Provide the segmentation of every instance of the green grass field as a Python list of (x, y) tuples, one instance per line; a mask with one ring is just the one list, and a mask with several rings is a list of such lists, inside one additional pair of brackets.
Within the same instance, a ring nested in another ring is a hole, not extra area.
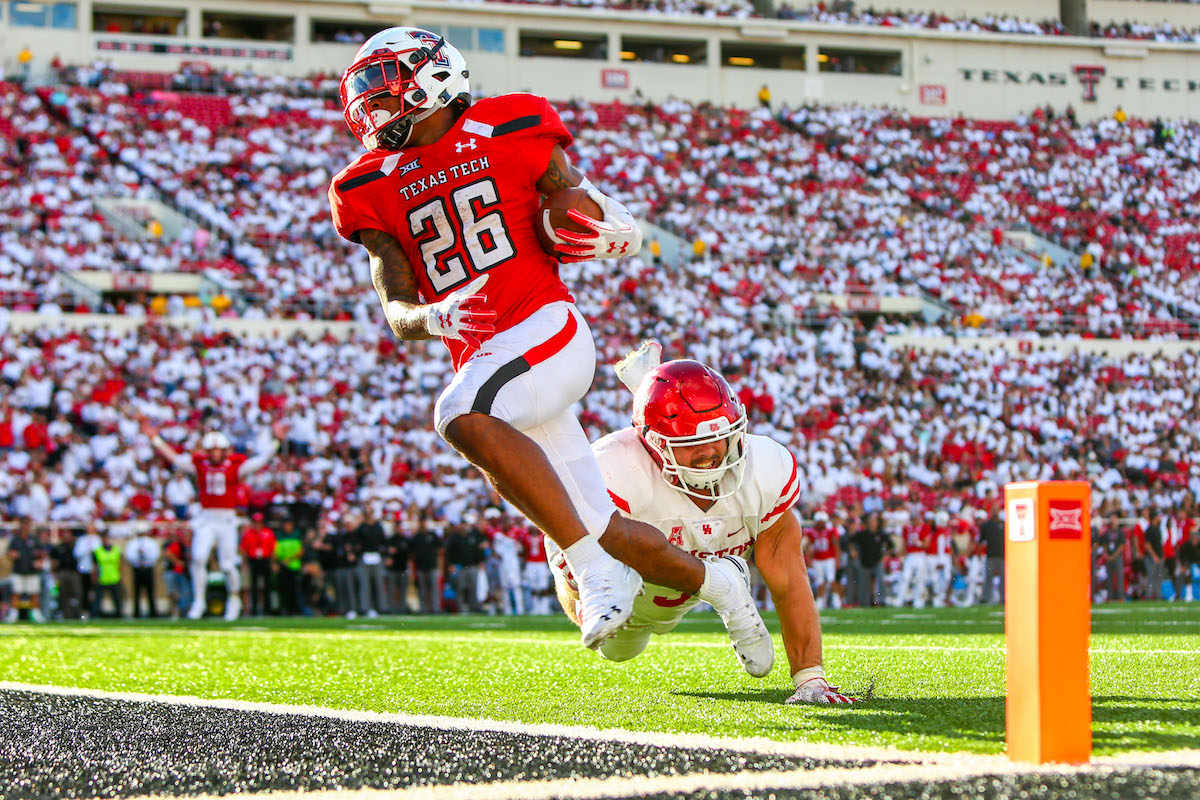
[[(791, 686), (778, 637), (776, 668), (768, 678), (756, 681), (740, 671), (715, 615), (692, 615), (670, 636), (656, 637), (642, 657), (614, 665), (582, 647), (564, 619), (479, 617), (391, 618), (357, 623), (320, 619), (190, 623), (96, 622), (80, 624), (17, 625), (0, 628), (0, 681), (369, 710), (640, 730), (742, 736), (943, 751), (1003, 752), (1005, 684), (1002, 617), (998, 608), (985, 609), (851, 610), (824, 613), (825, 671), (845, 690), (861, 694), (873, 685), (873, 698), (854, 707), (784, 707)], [(1109, 606), (1094, 609), (1091, 658), (1095, 753), (1200, 748), (1200, 603)]]

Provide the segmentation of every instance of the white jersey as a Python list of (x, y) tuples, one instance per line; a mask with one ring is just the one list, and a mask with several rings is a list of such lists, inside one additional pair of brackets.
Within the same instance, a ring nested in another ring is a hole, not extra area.
[[(746, 434), (742, 442), (747, 451), (742, 484), (733, 495), (719, 500), (707, 511), (701, 510), (690, 497), (669, 485), (663, 478), (659, 467), (632, 427), (605, 436), (593, 445), (607, 488), (618, 508), (627, 516), (651, 524), (663, 532), (671, 543), (701, 558), (710, 555), (739, 555), (748, 557), (759, 534), (770, 527), (799, 500), (800, 484), (797, 462), (788, 449), (768, 437)], [(675, 617), (698, 603), (697, 599), (674, 590), (647, 584), (645, 593), (635, 601), (635, 619)]]
[(500, 577), (502, 585), (509, 586), (519, 585), (522, 563), (519, 543), (502, 530), (495, 530), (492, 541), (492, 547), (500, 563)]

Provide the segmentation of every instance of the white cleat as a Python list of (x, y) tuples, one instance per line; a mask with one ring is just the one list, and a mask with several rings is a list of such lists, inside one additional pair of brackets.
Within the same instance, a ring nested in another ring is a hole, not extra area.
[(226, 602), (224, 617), (225, 621), (235, 621), (240, 617), (242, 609), (242, 603), (239, 597), (234, 596)]
[(205, 610), (203, 604), (193, 604), (189, 609), (187, 613), (187, 618), (190, 620), (200, 620), (204, 615)]
[(771, 671), (774, 661), (773, 641), (761, 618), (751, 595), (749, 569), (745, 560), (737, 556), (709, 557), (709, 569), (719, 570), (725, 574), (731, 588), (726, 594), (706, 599), (720, 616), (728, 632), (732, 646), (739, 661), (747, 673), (754, 677), (764, 677)]
[(575, 577), (579, 587), (579, 613), (582, 643), (590, 649), (597, 649), (603, 641), (613, 635), (628, 621), (632, 614), (634, 599), (643, 592), (643, 582), (641, 576), (629, 566), (613, 560), (611, 569), (605, 572), (594, 570), (588, 575)]

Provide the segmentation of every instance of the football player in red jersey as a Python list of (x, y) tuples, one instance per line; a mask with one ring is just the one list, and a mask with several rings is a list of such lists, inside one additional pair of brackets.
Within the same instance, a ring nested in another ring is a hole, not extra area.
[[(581, 641), (594, 649), (627, 620), (643, 580), (711, 597), (714, 605), (737, 602), (740, 583), (725, 566), (710, 566), (671, 546), (654, 527), (622, 518), (608, 494), (585, 433), (569, 408), (587, 392), (594, 375), (595, 351), (590, 331), (559, 274), (559, 263), (637, 254), (643, 235), (623, 205), (599, 192), (564, 155), (573, 138), (546, 99), (517, 92), (472, 103), (465, 60), (458, 50), (436, 34), (416, 28), (394, 27), (375, 34), (361, 48), (340, 82), (346, 123), (368, 151), (334, 177), (328, 193), (337, 232), (368, 250), (374, 282), (391, 329), (402, 340), (441, 338), (451, 353), (456, 375), (436, 402), (435, 425), (440, 435), (486, 474), (498, 491), (563, 549), (581, 586)], [(558, 258), (543, 252), (534, 231), (542, 195), (582, 185), (604, 213), (602, 221), (573, 215), (589, 232), (556, 231)]]
[(201, 507), (192, 521), (192, 542), (190, 550), (190, 569), (193, 592), (193, 602), (187, 614), (189, 619), (200, 619), (204, 615), (208, 560), (215, 544), (217, 550), (218, 564), (225, 577), (228, 596), (224, 615), (226, 620), (236, 620), (241, 614), (241, 580), (237, 562), (238, 544), (238, 530), (235, 510), (237, 497), (246, 477), (264, 468), (278, 449), (278, 441), (285, 434), (281, 422), (272, 428), (276, 440), (270, 451), (249, 458), (233, 451), (228, 438), (222, 433), (214, 431), (204, 434), (200, 449), (189, 453), (178, 453), (158, 435), (158, 430), (148, 422), (143, 422), (141, 429), (159, 454), (176, 469), (196, 475), (197, 499)]
[(804, 531), (804, 539), (809, 546), (811, 559), (810, 563), (816, 589), (816, 608), (823, 609), (832, 602), (834, 609), (841, 606), (834, 588), (840, 551), (837, 531), (830, 523), (828, 513), (822, 510), (815, 513), (813, 527)]
[[(932, 541), (932, 524), (914, 520), (910, 525), (906, 526), (903, 533), (904, 563), (899, 600), (901, 607), (910, 600), (914, 608), (924, 608), (929, 578), (929, 559), (928, 554)], [(925, 515), (932, 521), (932, 511)]]

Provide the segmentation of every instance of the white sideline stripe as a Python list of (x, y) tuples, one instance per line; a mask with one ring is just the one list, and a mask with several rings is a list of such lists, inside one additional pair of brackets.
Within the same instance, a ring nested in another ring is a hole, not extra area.
[[(261, 626), (251, 626), (224, 628), (144, 628), (133, 626), (104, 626), (70, 631), (72, 636), (101, 636), (114, 634), (188, 636), (221, 636), (236, 635), (253, 636), (266, 632), (274, 636), (292, 638), (316, 638), (332, 640), (363, 641), (382, 639), (421, 642), (449, 642), (475, 644), (486, 644), (477, 636), (445, 635), (397, 630), (390, 630), (384, 633), (373, 630), (363, 630), (370, 638), (351, 632), (330, 629), (325, 631), (293, 631), (269, 629)], [(859, 644), (825, 640), (824, 650), (977, 652), (1004, 655), (1004, 645), (990, 646), (895, 644)], [(1090, 647), (1089, 654), (1143, 655), (1200, 655), (1200, 649), (1099, 648)], [(509, 636), (504, 631), (488, 629), (489, 636), (498, 637), (508, 644), (535, 645), (560, 647), (565, 644), (562, 639)], [(720, 641), (696, 642), (682, 641), (676, 638), (658, 637), (654, 642), (655, 647), (715, 649), (728, 649), (730, 644)], [(38, 628), (39, 633), (44, 633), (46, 628)], [(833, 636), (841, 635), (831, 630)]]
[[(273, 792), (257, 794), (238, 794), (239, 798), (260, 798), (272, 800), (557, 800), (564, 797), (573, 800), (596, 800), (705, 791), (764, 791), (774, 789), (798, 789), (871, 784), (876, 782), (902, 780), (937, 782), (956, 777), (966, 777), (1008, 771), (1003, 765), (996, 768), (979, 767), (951, 771), (944, 765), (909, 765), (892, 768), (871, 768), (851, 770), (819, 769), (808, 771), (791, 771), (739, 772), (730, 774), (692, 773), (681, 775), (608, 778), (560, 779), (545, 781), (517, 781), (487, 784), (460, 784), (387, 790), (370, 789), (308, 792)], [(189, 800), (218, 800), (218, 796), (199, 796)]]
[(1093, 765), (1100, 766), (1125, 767), (1143, 767), (1200, 768), (1200, 749), (1159, 752), (1140, 752), (1093, 758)]
[[(1180, 751), (1175, 753), (1135, 754), (1133, 758), (1115, 757), (1096, 759), (1092, 764), (1079, 766), (1017, 764), (1000, 757), (966, 755), (945, 763), (885, 765), (860, 768), (821, 768), (810, 770), (743, 772), (728, 774), (698, 773), (670, 776), (643, 776), (595, 779), (558, 779), (546, 781), (512, 781), (492, 784), (427, 786), (388, 790), (371, 789), (304, 792), (289, 791), (248, 794), (239, 797), (275, 800), (528, 800), (625, 798), (657, 794), (685, 793), (701, 791), (767, 791), (773, 789), (817, 789), (836, 786), (869, 785), (896, 782), (940, 783), (982, 776), (1017, 775), (1032, 773), (1067, 775), (1106, 772), (1115, 768), (1164, 766), (1185, 767), (1200, 764), (1200, 751)], [(192, 800), (218, 800), (213, 796), (201, 796)]]
[[(0, 690), (22, 691), (69, 697), (84, 697), (133, 702), (148, 702), (190, 707), (199, 707), (341, 720), (355, 722), (387, 723), (439, 729), (549, 736), (680, 749), (711, 749), (826, 760), (887, 760), (911, 763), (935, 763), (951, 757), (962, 758), (962, 754), (952, 756), (946, 753), (806, 742), (780, 742), (759, 737), (740, 738), (690, 734), (648, 732), (553, 724), (534, 724), (497, 720), (338, 709), (310, 706), (169, 695), (158, 695), (0, 681)], [(977, 758), (996, 759), (992, 755)]]

